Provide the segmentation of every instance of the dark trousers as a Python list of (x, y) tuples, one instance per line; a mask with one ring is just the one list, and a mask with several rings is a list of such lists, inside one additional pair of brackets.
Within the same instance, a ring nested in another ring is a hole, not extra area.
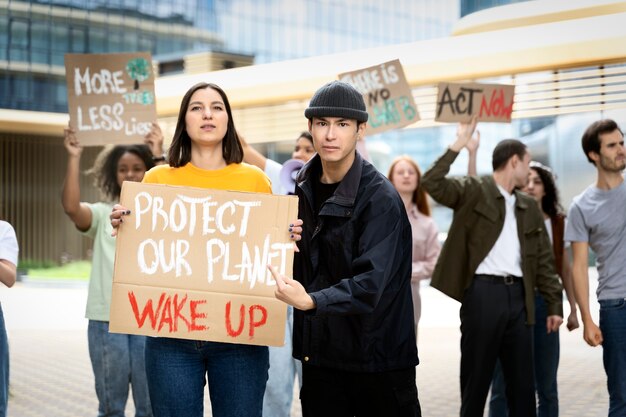
[(460, 312), (461, 324), (461, 408), (461, 417), (482, 417), (496, 361), (499, 357), (506, 383), (506, 391), (510, 417), (536, 417), (534, 375), (533, 370), (532, 327), (527, 325), (523, 283), (518, 281), (511, 285), (475, 279), (464, 295)]
[(421, 410), (418, 398), (415, 367), (393, 371), (369, 373), (363, 372), (353, 372), (324, 368), (303, 364), (303, 382), (300, 394), (303, 417), (421, 417)]

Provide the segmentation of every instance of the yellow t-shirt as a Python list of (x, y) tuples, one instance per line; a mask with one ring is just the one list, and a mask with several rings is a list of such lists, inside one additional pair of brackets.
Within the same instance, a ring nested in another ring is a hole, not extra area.
[(156, 166), (147, 172), (143, 179), (143, 183), (150, 183), (194, 187), (233, 191), (255, 192), (271, 194), (271, 182), (262, 170), (254, 166), (244, 163), (233, 163), (221, 169), (215, 170), (207, 170), (201, 169), (188, 162), (185, 166), (177, 168), (170, 167), (169, 165), (160, 165)]

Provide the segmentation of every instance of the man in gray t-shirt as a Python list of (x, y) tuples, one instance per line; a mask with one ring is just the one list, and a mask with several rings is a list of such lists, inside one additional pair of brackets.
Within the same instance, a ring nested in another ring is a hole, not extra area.
[[(606, 119), (595, 122), (588, 127), (582, 138), (582, 146), (587, 159), (597, 168), (597, 182), (574, 199), (570, 207), (564, 240), (572, 242), (573, 260), (573, 274), (576, 300), (579, 306), (584, 327), (584, 339), (591, 346), (603, 345), (603, 359), (610, 399), (609, 417), (626, 416), (626, 185), (622, 173), (626, 166), (626, 153), (622, 131), (614, 121)], [(597, 294), (600, 307), (600, 319), (599, 328), (593, 321), (589, 310), (588, 255), (589, 246), (596, 253), (599, 278)]]

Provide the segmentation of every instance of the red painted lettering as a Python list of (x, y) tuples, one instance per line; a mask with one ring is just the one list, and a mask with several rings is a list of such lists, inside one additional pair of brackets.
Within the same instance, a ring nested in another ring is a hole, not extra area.
[(201, 304), (206, 304), (206, 300), (190, 300), (190, 308), (191, 324), (189, 328), (190, 331), (201, 331), (206, 330), (210, 327), (202, 325), (197, 324), (196, 319), (208, 317), (206, 313), (199, 313), (196, 311), (196, 307)]
[(242, 304), (240, 308), (239, 321), (239, 326), (237, 330), (233, 330), (231, 322), (231, 316), (230, 312), (231, 308), (231, 302), (229, 301), (226, 305), (225, 317), (226, 323), (226, 329), (229, 336), (234, 337), (239, 336), (242, 332), (244, 327), (245, 313), (245, 306)]
[(169, 324), (169, 330), (170, 334), (173, 330), (173, 327), (171, 311), (171, 298), (172, 297), (168, 296), (165, 302), (161, 317), (159, 324), (158, 331), (162, 331), (161, 330), (165, 324)]
[(153, 309), (152, 303), (152, 299), (149, 299), (146, 303), (144, 307), (140, 318), (140, 315), (136, 298), (133, 292), (129, 290), (128, 296), (133, 312), (139, 328), (143, 326), (146, 318), (149, 317), (150, 321), (150, 326), (154, 331), (156, 324), (158, 316), (159, 318), (160, 313), (166, 294), (162, 293), (159, 299), (158, 306), (156, 312)]
[[(256, 327), (259, 327), (265, 324), (267, 320), (267, 309), (260, 305), (252, 305), (249, 309), (250, 327), (249, 332), (249, 336), (252, 340), (254, 336), (254, 331)], [(256, 321), (255, 319), (255, 311), (260, 311), (261, 315)]]
[(489, 117), (493, 116), (496, 117), (500, 117), (510, 119), (512, 111), (513, 99), (509, 104), (505, 104), (505, 100), (504, 91), (501, 89), (492, 91), (492, 93), (488, 103), (484, 95), (480, 107), (479, 118), (484, 116)]
[(173, 300), (174, 314), (173, 323), (174, 327), (174, 331), (178, 331), (178, 319), (182, 320), (186, 325), (188, 330), (191, 331), (191, 325), (189, 321), (181, 312), (185, 304), (187, 299), (187, 295), (185, 295), (180, 303), (178, 303), (178, 294), (175, 294)]

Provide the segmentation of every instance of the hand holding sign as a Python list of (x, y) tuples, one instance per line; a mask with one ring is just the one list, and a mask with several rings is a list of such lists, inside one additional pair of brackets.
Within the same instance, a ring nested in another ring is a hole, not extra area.
[(110, 217), (111, 225), (113, 229), (111, 236), (114, 237), (117, 235), (118, 229), (123, 222), (123, 216), (131, 213), (129, 209), (119, 204), (115, 204), (112, 209)]
[(83, 148), (80, 144), (80, 142), (77, 138), (74, 130), (69, 124), (64, 130), (64, 145), (68, 153), (72, 157), (80, 157), (82, 153)]
[(450, 149), (456, 152), (460, 152), (471, 140), (477, 124), (477, 117), (474, 115), (469, 123), (459, 123), (457, 130), (457, 138), (455, 142), (451, 146), (450, 144)]
[(163, 140), (164, 142), (163, 134), (161, 128), (158, 123), (154, 122), (153, 121), (150, 131), (145, 135), (144, 139), (144, 143), (149, 147), (152, 154), (155, 158), (161, 157), (163, 154)]

